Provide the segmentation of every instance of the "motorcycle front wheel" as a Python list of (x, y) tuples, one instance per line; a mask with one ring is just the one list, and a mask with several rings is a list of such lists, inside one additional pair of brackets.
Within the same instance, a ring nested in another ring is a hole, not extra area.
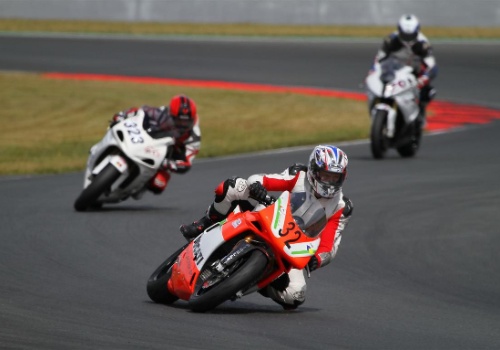
[[(258, 250), (252, 252), (242, 257), (240, 261), (233, 263), (229, 268), (228, 275), (222, 278), (216, 273), (209, 278), (204, 280), (201, 277), (197, 282), (194, 292), (189, 301), (189, 307), (196, 312), (204, 312), (212, 309), (225, 301), (230, 299), (236, 295), (236, 293), (249, 287), (256, 283), (265, 271), (267, 264), (267, 258), (264, 253)], [(204, 270), (200, 271), (200, 276), (204, 275)]]
[(370, 139), (371, 143), (371, 150), (372, 154), (375, 159), (383, 159), (388, 148), (388, 140), (386, 136), (386, 132), (387, 111), (381, 110), (377, 110), (373, 118), (372, 122)]
[(419, 122), (414, 122), (414, 126), (413, 124), (414, 130), (410, 142), (402, 146), (397, 148), (397, 152), (399, 153), (401, 157), (407, 158), (415, 156), (420, 146), (422, 131), (421, 124), (417, 123)]
[(98, 206), (97, 200), (105, 191), (109, 189), (114, 182), (118, 179), (121, 174), (112, 164), (108, 164), (99, 174), (97, 174), (90, 184), (84, 189), (80, 195), (76, 200), (74, 204), (74, 209), (77, 211), (84, 211), (93, 206)]
[(177, 258), (185, 248), (187, 244), (179, 249), (162, 263), (152, 274), (149, 278), (147, 284), (147, 293), (151, 300), (157, 303), (166, 304), (171, 304), (180, 298), (174, 295), (168, 290), (167, 283), (171, 276), (172, 271), (172, 267), (176, 261)]

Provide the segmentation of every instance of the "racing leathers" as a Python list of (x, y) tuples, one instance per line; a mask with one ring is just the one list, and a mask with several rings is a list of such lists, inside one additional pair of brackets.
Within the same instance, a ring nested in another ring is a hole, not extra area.
[[(205, 216), (191, 225), (181, 225), (181, 231), (187, 239), (193, 239), (205, 228), (213, 223), (224, 219), (238, 204), (242, 209), (251, 210), (256, 203), (251, 196), (251, 185), (259, 182), (268, 191), (314, 192), (306, 176), (306, 167), (301, 165), (293, 165), (280, 174), (258, 174), (250, 176), (247, 180), (236, 177), (224, 181), (215, 189), (215, 200), (209, 207)], [(315, 254), (311, 259), (308, 266), (310, 271), (322, 267), (330, 263), (337, 253), (343, 232), (350, 218), (353, 208), (351, 201), (343, 195), (340, 188), (332, 198), (316, 197), (325, 209), (327, 224), (322, 232), (319, 246)], [(305, 301), (306, 287), (305, 270), (292, 269), (288, 274), (284, 274), (264, 289), (260, 293), (271, 298), (286, 309), (294, 309)]]

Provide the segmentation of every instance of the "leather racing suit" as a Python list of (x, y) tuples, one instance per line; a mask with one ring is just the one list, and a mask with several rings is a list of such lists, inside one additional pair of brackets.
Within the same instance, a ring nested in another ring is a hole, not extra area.
[[(237, 177), (223, 181), (215, 190), (215, 199), (208, 209), (207, 216), (213, 221), (220, 221), (239, 204), (244, 209), (251, 209), (256, 203), (249, 195), (249, 187), (252, 183), (259, 182), (269, 191), (312, 192), (312, 188), (307, 178), (305, 166), (297, 164), (288, 168), (280, 174), (258, 174), (250, 176), (247, 180)], [(326, 210), (327, 224), (321, 234), (320, 244), (315, 255), (317, 265), (313, 268), (323, 267), (330, 263), (337, 253), (341, 240), (343, 231), (348, 223), (353, 209), (352, 202), (344, 196), (341, 189), (335, 193), (334, 198), (317, 198)], [(305, 301), (306, 289), (305, 270), (292, 269), (289, 273), (281, 276), (260, 293), (271, 298), (286, 309), (294, 309)]]

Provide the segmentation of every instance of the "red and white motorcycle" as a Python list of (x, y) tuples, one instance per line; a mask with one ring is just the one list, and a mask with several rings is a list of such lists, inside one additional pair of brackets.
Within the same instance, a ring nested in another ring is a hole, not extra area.
[(422, 130), (423, 115), (419, 105), (419, 93), (418, 82), (412, 67), (402, 64), (400, 60), (392, 55), (380, 63), (376, 63), (366, 78), (366, 83), (371, 121), (371, 149), (373, 157), (379, 159), (384, 157), (386, 152), (390, 148), (395, 148), (402, 157), (411, 157), (415, 155), (420, 145)]
[(75, 210), (84, 211), (90, 208), (99, 208), (105, 203), (116, 203), (131, 197), (138, 200), (144, 193), (147, 182), (154, 176), (166, 157), (170, 153), (175, 141), (171, 132), (163, 131), (150, 125), (142, 110), (138, 110), (135, 115), (121, 121), (110, 127), (101, 141), (96, 144), (91, 148), (85, 172), (83, 190), (74, 203)]
[(266, 205), (258, 205), (254, 211), (240, 212), (238, 208), (224, 220), (208, 228), (195, 239), (178, 250), (167, 259), (153, 272), (147, 283), (147, 294), (156, 303), (171, 304), (180, 299), (188, 302), (188, 307), (197, 312), (208, 311), (229, 300), (235, 300), (265, 287), (278, 277), (294, 268), (303, 270), (318, 248), (320, 241), (319, 235), (327, 223), (324, 208), (312, 194), (304, 192), (296, 193), (283, 192), (277, 200), (269, 198)]

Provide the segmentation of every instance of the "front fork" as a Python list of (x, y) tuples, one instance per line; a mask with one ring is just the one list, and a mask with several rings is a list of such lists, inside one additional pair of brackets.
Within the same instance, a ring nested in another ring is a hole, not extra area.
[(230, 253), (225, 256), (221, 259), (214, 262), (212, 266), (216, 271), (220, 273), (240, 259), (243, 256), (254, 250), (259, 250), (263, 252), (270, 261), (270, 257), (267, 251), (262, 247), (258, 245), (254, 235), (248, 235), (243, 239), (238, 242), (233, 248)]
[(385, 136), (389, 138), (393, 138), (395, 134), (396, 124), (396, 120), (397, 112), (395, 107), (393, 104), (392, 106), (386, 103), (376, 103), (373, 109), (372, 119), (376, 114), (377, 109), (378, 110), (382, 110), (387, 112), (387, 132)]
[[(224, 278), (229, 273), (228, 271), (232, 265), (241, 260), (242, 257), (255, 250), (260, 250), (267, 258), (269, 262), (273, 261), (273, 260), (268, 250), (267, 251), (261, 241), (258, 241), (256, 235), (250, 234), (235, 244), (232, 250), (227, 255), (211, 264), (211, 269), (207, 270), (217, 274)], [(246, 290), (239, 291), (236, 296), (238, 298), (256, 291), (260, 289), (257, 284)], [(271, 265), (269, 263), (267, 273)]]

